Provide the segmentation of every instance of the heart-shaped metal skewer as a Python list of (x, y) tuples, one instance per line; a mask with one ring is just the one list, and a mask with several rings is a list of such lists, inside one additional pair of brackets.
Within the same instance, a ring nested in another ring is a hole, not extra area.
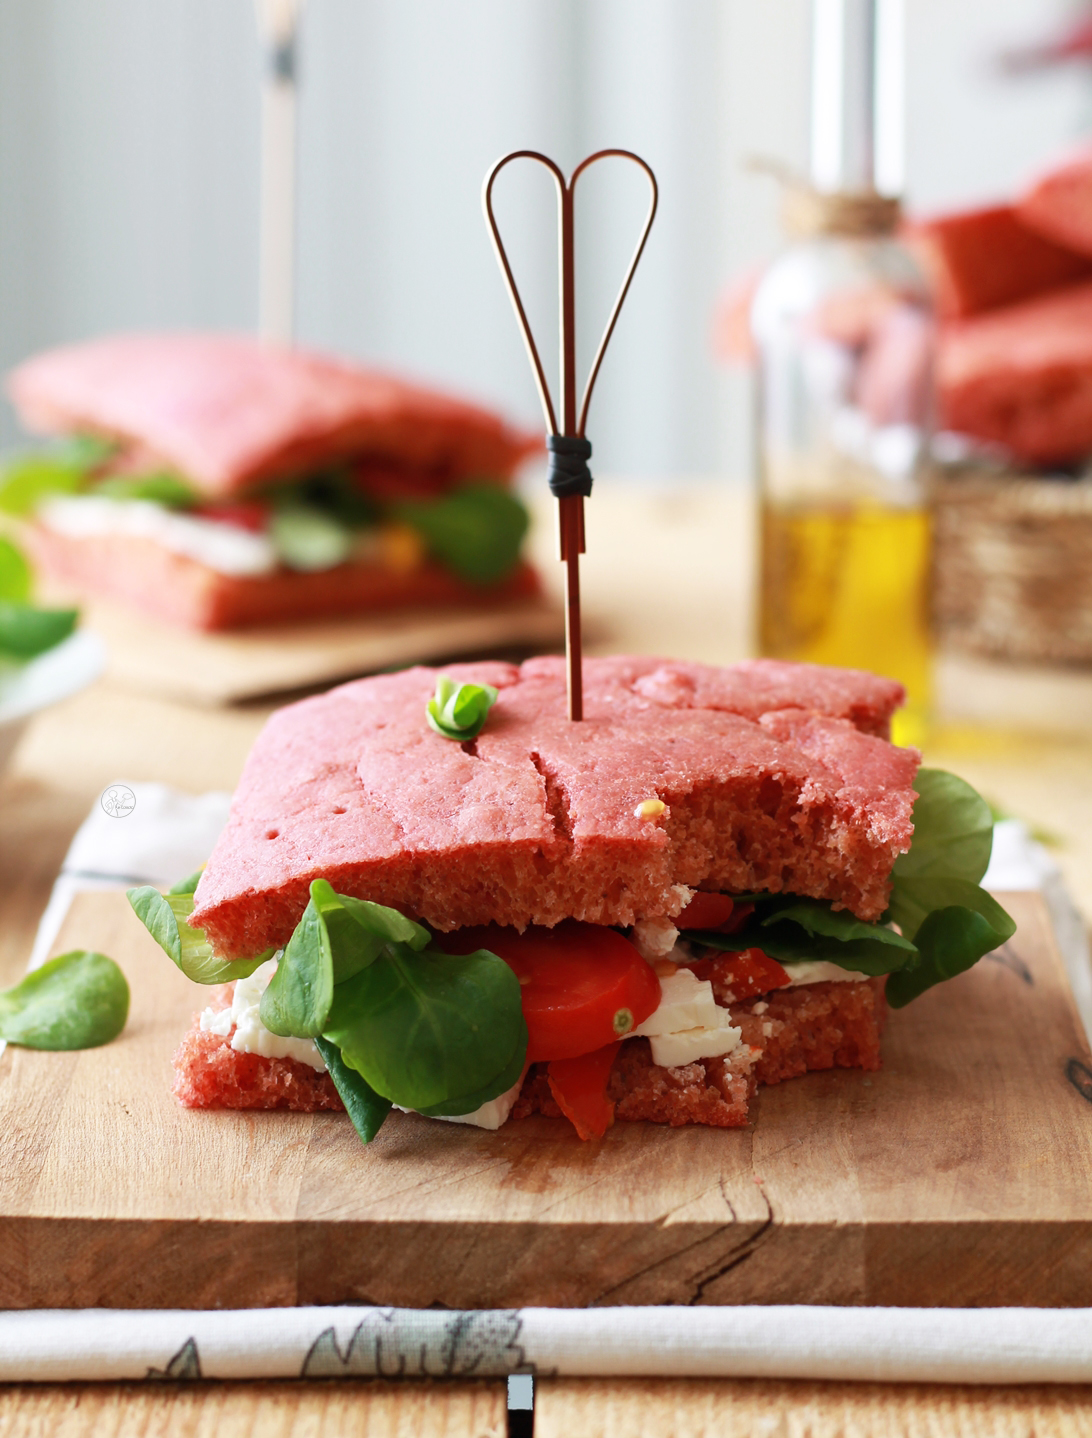
[[(551, 453), (550, 486), (558, 501), (560, 558), (566, 565), (566, 642), (569, 719), (579, 721), (583, 716), (579, 556), (585, 549), (583, 503), (592, 486), (587, 464), (592, 448), (586, 441), (585, 428), (591, 396), (603, 359), (644, 247), (657, 209), (658, 187), (652, 168), (639, 156), (626, 150), (605, 149), (588, 156), (574, 170), (568, 182), (555, 162), (537, 151), (519, 150), (506, 155), (493, 166), (483, 184), (483, 206), (492, 241), (527, 349), (550, 436), (547, 443)], [(574, 252), (574, 191), (579, 176), (596, 162), (613, 156), (636, 163), (649, 179), (650, 201), (646, 219), (592, 364), (578, 412), (577, 405)], [(492, 190), (499, 172), (512, 161), (526, 158), (546, 166), (554, 178), (559, 201), (560, 355), (561, 422), (560, 426), (537, 348), (500, 234), (493, 209)]]

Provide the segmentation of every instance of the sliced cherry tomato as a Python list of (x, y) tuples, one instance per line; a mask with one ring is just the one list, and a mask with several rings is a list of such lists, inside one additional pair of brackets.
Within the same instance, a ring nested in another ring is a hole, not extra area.
[(437, 942), (446, 952), (464, 954), (483, 948), (503, 958), (520, 978), (524, 1014), (529, 1030), (529, 1062), (574, 1058), (589, 1053), (622, 1037), (652, 1014), (660, 1002), (660, 986), (656, 975), (631, 942), (611, 928), (567, 919), (552, 929), (533, 925), (523, 933), (496, 925), (462, 929), (440, 937)]
[(673, 922), (679, 930), (714, 930), (731, 918), (735, 907), (735, 901), (726, 894), (698, 891), (693, 896), (689, 903)]
[(718, 983), (730, 988), (738, 1002), (785, 986), (790, 983), (790, 976), (781, 964), (767, 955), (760, 948), (751, 948), (732, 955), (724, 954), (706, 962), (709, 966), (711, 973), (700, 977), (713, 977), (713, 970)]
[(570, 1119), (581, 1139), (601, 1138), (613, 1123), (615, 1106), (607, 1095), (607, 1085), (614, 1059), (621, 1045), (617, 1042), (575, 1058), (550, 1061), (547, 1074), (550, 1090), (565, 1116)]
[(698, 930), (737, 933), (753, 912), (753, 903), (739, 904), (730, 895), (698, 891), (687, 906), (673, 921), (679, 930)]
[(267, 527), (269, 519), (269, 507), (258, 501), (240, 501), (236, 502), (201, 506), (191, 512), (196, 516), (202, 518), (235, 526), (256, 533), (264, 532)]

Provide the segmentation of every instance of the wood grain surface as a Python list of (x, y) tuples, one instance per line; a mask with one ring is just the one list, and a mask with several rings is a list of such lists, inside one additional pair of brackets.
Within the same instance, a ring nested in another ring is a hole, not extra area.
[(820, 1073), (760, 1092), (752, 1128), (738, 1131), (617, 1124), (599, 1144), (582, 1144), (563, 1120), (530, 1119), (493, 1133), (394, 1114), (373, 1145), (363, 1149), (344, 1116), (184, 1111), (170, 1098), (171, 1054), (205, 996), (171, 965), (133, 917), (121, 893), (80, 895), (56, 948), (97, 947), (119, 960), (134, 990), (130, 1023), (119, 1042), (75, 1055), (9, 1049), (0, 1061), (0, 1307), (204, 1307), (355, 1302), (464, 1307), (670, 1303), (1088, 1304), (1092, 1299), (1092, 1068), (1038, 895), (1008, 896), (1020, 928), (1003, 953), (891, 1017), (882, 1073)]
[(504, 1438), (506, 1427), (506, 1395), (504, 1383), (321, 1381), (304, 1383), (82, 1384), (0, 1386), (0, 1433), (5, 1438)]
[(751, 1380), (553, 1380), (536, 1383), (535, 1438), (1048, 1438), (1089, 1438), (1092, 1433), (1092, 1389), (1085, 1387), (1032, 1386), (1008, 1388), (911, 1384), (899, 1385)]

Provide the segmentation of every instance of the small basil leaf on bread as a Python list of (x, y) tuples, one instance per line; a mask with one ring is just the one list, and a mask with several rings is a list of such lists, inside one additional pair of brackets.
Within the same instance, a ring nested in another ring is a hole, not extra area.
[(192, 928), (186, 921), (195, 906), (192, 893), (162, 895), (154, 886), (141, 886), (127, 890), (127, 897), (134, 912), (163, 950), (189, 979), (201, 984), (220, 984), (249, 976), (263, 962), (272, 956), (274, 950), (268, 949), (256, 957), (237, 960), (224, 960), (214, 955), (202, 929)]
[[(422, 1109), (492, 1088), (507, 1074), (518, 1046), (526, 1051), (526, 1026), (523, 1018), (520, 985), (513, 970), (500, 958), (482, 949), (464, 957), (411, 949), (405, 945), (389, 945), (373, 964), (337, 987), (324, 1036), (340, 1048), (344, 1062), (358, 1071), (376, 1092), (405, 1108)], [(493, 1096), (506, 1091), (498, 1086)]]
[(426, 717), (431, 728), (442, 737), (458, 742), (466, 742), (475, 739), (486, 723), (489, 711), (498, 698), (498, 690), (489, 685), (460, 684), (448, 676), (442, 675), (437, 678), (436, 690), (426, 707)]
[(314, 1042), (359, 1137), (366, 1145), (376, 1136), (392, 1107), (391, 1101), (378, 1095), (358, 1072), (343, 1062), (339, 1048), (334, 1043), (320, 1036), (316, 1036)]
[(40, 1050), (65, 1051), (86, 1049), (107, 1044), (120, 1034), (127, 1019), (130, 995), (128, 985), (118, 965), (106, 955), (93, 951), (75, 950), (50, 960), (27, 975), (20, 983), (0, 994), (0, 1035), (6, 1042)]

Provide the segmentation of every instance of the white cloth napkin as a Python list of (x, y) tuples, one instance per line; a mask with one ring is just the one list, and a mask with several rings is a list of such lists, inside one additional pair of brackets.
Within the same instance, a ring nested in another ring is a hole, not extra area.
[(334, 1307), (229, 1311), (43, 1311), (0, 1314), (0, 1382), (159, 1379), (245, 1379), (363, 1377), (499, 1377), (518, 1372), (546, 1376), (780, 1377), (840, 1380), (1000, 1384), (1092, 1382), (1092, 1310), (992, 1309), (946, 1310), (780, 1306), (447, 1311)]
[(183, 794), (163, 784), (119, 780), (105, 789), (72, 840), (38, 928), (28, 967), (38, 968), (48, 956), (75, 894), (85, 890), (126, 888), (147, 883), (166, 889), (204, 865), (227, 818), (231, 796), (225, 792), (210, 792), (196, 796)]
[[(371, 1308), (310, 1308), (196, 1312), (176, 1311), (68, 1310), (0, 1313), (0, 1382), (156, 1379), (363, 1376), (502, 1376), (517, 1373), (599, 1376), (738, 1376), (969, 1383), (1092, 1382), (1092, 1310), (855, 1308), (751, 1306), (444, 1312)], [(36, 937), (31, 964), (45, 960), (76, 891), (151, 882), (164, 888), (204, 863), (228, 815), (228, 794), (185, 796), (160, 785), (130, 782), (135, 806), (119, 818), (97, 804), (74, 838)], [(998, 823), (986, 885), (998, 890), (1042, 890), (1086, 1025), (1092, 1031), (1092, 978), (1085, 928), (1050, 856), (1018, 820)]]

